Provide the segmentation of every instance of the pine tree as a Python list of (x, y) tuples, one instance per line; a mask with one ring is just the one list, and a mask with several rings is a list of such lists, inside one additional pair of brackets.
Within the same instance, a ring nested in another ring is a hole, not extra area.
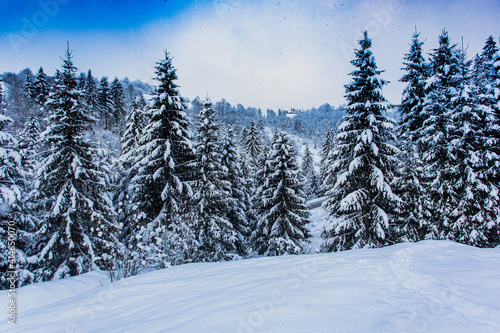
[(112, 108), (111, 112), (113, 116), (113, 124), (119, 127), (122, 123), (126, 116), (126, 112), (125, 97), (123, 92), (123, 88), (119, 80), (115, 77), (111, 84), (110, 93), (110, 99)]
[(100, 115), (101, 122), (105, 123), (104, 124), (104, 129), (106, 130), (110, 129), (111, 124), (111, 120), (113, 116), (112, 111), (112, 103), (110, 95), (110, 91), (107, 77), (102, 77), (100, 83), (98, 90), (98, 95)]
[(305, 134), (306, 132), (306, 130), (303, 123), (302, 119), (298, 117), (296, 117), (295, 120), (295, 131), (299, 134)]
[(330, 163), (328, 159), (329, 155), (333, 148), (334, 142), (334, 135), (331, 128), (331, 123), (328, 123), (326, 129), (322, 147), (321, 151), (320, 174), (320, 181), (322, 192), (325, 192), (324, 184), (326, 179)]
[[(135, 237), (127, 242), (138, 251), (138, 256), (143, 264), (156, 267), (165, 267), (168, 261), (184, 262), (183, 253), (189, 249), (183, 244), (184, 236), (180, 234), (189, 229), (178, 217), (192, 194), (191, 186), (186, 182), (191, 173), (190, 164), (193, 158), (188, 122), (185, 112), (186, 106), (179, 94), (176, 83), (177, 75), (169, 54), (165, 51), (165, 59), (157, 63), (156, 74), (159, 85), (154, 95), (148, 123), (139, 142), (133, 168), (136, 174), (131, 181), (131, 190), (134, 194), (131, 199), (134, 206), (134, 216), (130, 221), (128, 227)], [(178, 258), (171, 258), (174, 254)]]
[(37, 74), (36, 79), (34, 83), (34, 88), (36, 96), (35, 97), (35, 101), (40, 105), (44, 105), (50, 92), (50, 86), (48, 82), (47, 81), (47, 77), (44, 73), (42, 68), (41, 66)]
[(452, 185), (458, 196), (457, 203), (450, 215), (450, 222), (449, 231), (445, 238), (471, 245), (482, 247), (497, 246), (498, 244), (491, 244), (491, 234), (498, 232), (500, 212), (498, 194), (500, 189), (499, 184), (491, 183), (487, 176), (488, 160), (492, 153), (489, 148), (487, 133), (489, 110), (481, 106), (478, 99), (478, 92), (472, 85), (472, 79), (470, 73), (470, 61), (466, 60), (465, 51), (463, 47), (459, 54), (459, 66), (461, 78), (458, 97), (452, 101), (455, 106), (451, 113), (453, 126), (450, 131), (450, 143), (449, 152), (453, 159), (452, 172)]
[[(100, 102), (97, 85), (95, 80), (90, 69), (89, 69), (87, 74), (85, 83), (84, 87), (84, 91), (85, 101), (90, 111), (90, 113), (93, 117), (98, 118), (100, 117)], [(102, 88), (104, 89), (103, 93), (105, 93), (106, 88)], [(103, 97), (104, 100), (104, 96)]]
[(231, 196), (231, 183), (226, 179), (228, 170), (220, 162), (221, 157), (218, 148), (219, 144), (218, 137), (218, 126), (215, 119), (215, 112), (208, 97), (204, 102), (204, 109), (201, 110), (197, 127), (196, 145), (196, 158), (193, 166), (197, 173), (194, 178), (195, 190), (193, 197), (190, 203), (190, 209), (183, 219), (187, 219), (192, 227), (195, 239), (198, 245), (193, 260), (198, 261), (216, 261), (233, 259), (238, 247), (242, 249), (242, 245), (238, 245), (239, 239), (232, 222), (228, 218), (227, 214), (231, 206), (237, 204)]
[(362, 247), (372, 248), (385, 246), (390, 238), (390, 225), (397, 197), (393, 193), (390, 185), (396, 161), (395, 156), (397, 150), (390, 142), (395, 139), (392, 131), (393, 121), (386, 116), (389, 105), (382, 94), (382, 88), (387, 82), (379, 77), (381, 71), (377, 70), (375, 59), (371, 50), (371, 42), (365, 30), (363, 39), (358, 42), (362, 48), (355, 50), (356, 58), (350, 62), (358, 68), (349, 74), (354, 78), (346, 87), (346, 96), (348, 103), (343, 121), (338, 129), (337, 144), (331, 154), (332, 158), (331, 172), (336, 176), (335, 182), (326, 194), (330, 197), (326, 202), (326, 208), (330, 215), (330, 223), (325, 229), (322, 235), (324, 239), (322, 251), (336, 251)]
[(106, 192), (105, 175), (94, 163), (92, 157), (94, 152), (85, 137), (85, 133), (90, 127), (91, 119), (88, 115), (82, 94), (77, 88), (76, 69), (73, 64), (71, 52), (68, 45), (63, 62), (62, 69), (53, 91), (44, 106), (49, 112), (48, 127), (42, 135), (42, 141), (48, 148), (43, 154), (43, 158), (37, 171), (37, 186), (35, 190), (41, 216), (40, 227), (34, 236), (37, 243), (34, 256), (30, 258), (37, 281), (43, 281), (62, 278), (79, 274), (98, 268), (111, 269), (111, 262), (115, 255), (116, 243), (113, 234), (117, 228), (113, 223), (114, 212)]
[(305, 179), (304, 191), (307, 199), (311, 199), (317, 194), (318, 186), (318, 180), (316, 176), (316, 172), (314, 168), (314, 159), (308, 145), (306, 145), (301, 167), (302, 174)]
[[(491, 184), (497, 187), (500, 187), (500, 51), (497, 51), (492, 58), (492, 64), (488, 78), (488, 82), (486, 91), (480, 95), (480, 99), (481, 114), (487, 117), (481, 126), (485, 131), (485, 136), (488, 138), (483, 146), (487, 151), (486, 155), (483, 159), (486, 170), (486, 176)], [(498, 246), (500, 243), (500, 226), (497, 220), (496, 226), (489, 226), (488, 246)], [(490, 191), (490, 194), (493, 200), (500, 201), (500, 196), (498, 192)]]
[(425, 184), (422, 156), (424, 150), (422, 144), (422, 134), (424, 119), (422, 113), (425, 100), (425, 84), (430, 75), (430, 66), (425, 60), (422, 53), (422, 43), (419, 39), (419, 34), (415, 31), (409, 53), (405, 55), (404, 69), (406, 72), (400, 80), (407, 84), (403, 92), (403, 96), (399, 109), (400, 116), (397, 129), (400, 149), (399, 158), (399, 163), (394, 182), (395, 193), (401, 198), (396, 219), (395, 237), (399, 240), (406, 241), (418, 241), (427, 237), (432, 238), (435, 233), (428, 221), (430, 217), (426, 209)]
[(251, 238), (255, 251), (261, 255), (274, 256), (288, 254), (302, 254), (306, 243), (310, 235), (306, 226), (309, 222), (309, 213), (307, 209), (303, 185), (294, 149), (288, 137), (283, 131), (275, 135), (272, 146), (269, 163), (270, 172), (269, 177), (262, 186), (262, 194), (263, 198), (259, 216)]
[[(5, 130), (8, 124), (12, 123), (12, 119), (6, 116), (4, 106), (2, 88), (0, 83), (0, 199), (1, 197), (0, 207), (0, 289), (8, 289), (13, 278), (15, 286), (21, 286), (32, 281), (33, 275), (30, 271), (26, 269), (26, 255), (30, 251), (32, 236), (32, 232), (35, 225), (35, 220), (26, 209), (24, 202), (27, 188), (24, 169), (21, 163), (21, 157), (19, 153), (16, 139), (10, 133)], [(15, 248), (8, 244), (15, 241)]]
[[(270, 164), (270, 149), (266, 147), (260, 157), (258, 162), (258, 166), (257, 171), (255, 175), (255, 180), (251, 179), (247, 179), (247, 183), (251, 182), (254, 187), (252, 191), (251, 190), (252, 196), (252, 215), (255, 219), (252, 219), (251, 229), (254, 230), (256, 229), (255, 223), (257, 218), (265, 213), (266, 208), (265, 204), (264, 191), (268, 188), (269, 180), (273, 171), (272, 170)], [(244, 174), (248, 174), (250, 171), (243, 169)], [(274, 137), (277, 138), (277, 133), (276, 131)], [(247, 164), (243, 163), (241, 164), (244, 166)]]
[(245, 136), (242, 136), (241, 145), (243, 152), (248, 156), (248, 160), (250, 163), (250, 165), (253, 169), (258, 164), (259, 157), (262, 153), (262, 139), (260, 134), (255, 123), (252, 121), (247, 131)]
[[(117, 220), (122, 223), (126, 222), (127, 217), (132, 214), (132, 209), (130, 200), (133, 194), (128, 187), (131, 180), (135, 175), (136, 171), (132, 168), (136, 157), (136, 151), (139, 146), (139, 141), (142, 135), (144, 124), (143, 117), (144, 119), (143, 109), (135, 99), (132, 103), (132, 109), (126, 120), (125, 128), (121, 140), (121, 154), (118, 169), (118, 183), (117, 190), (113, 199), (118, 216)], [(128, 225), (125, 225), (125, 229), (123, 231), (124, 235), (129, 235)]]
[(492, 153), (490, 157), (488, 173), (490, 180), (496, 184), (500, 184), (500, 50), (493, 56), (492, 65), (490, 70), (489, 79), (486, 92), (481, 95), (481, 104), (485, 106), (490, 114), (488, 118), (487, 135), (490, 139), (487, 146), (491, 147)]
[(85, 73), (81, 72), (79, 77), (77, 79), (77, 86), (78, 90), (83, 91), (85, 89), (85, 85), (87, 80)]
[(29, 97), (33, 99), (36, 97), (34, 86), (32, 82), (31, 75), (28, 73), (26, 74), (24, 88), (27, 95)]
[(458, 194), (452, 184), (454, 170), (450, 167), (454, 164), (453, 156), (449, 152), (451, 130), (452, 126), (452, 113), (457, 99), (461, 79), (460, 77), (458, 53), (454, 45), (451, 46), (447, 31), (443, 31), (439, 38), (439, 46), (431, 56), (432, 75), (427, 82), (426, 93), (422, 115), (425, 120), (419, 137), (424, 148), (423, 159), (425, 167), (424, 172), (427, 179), (427, 186), (426, 190), (429, 197), (427, 209), (431, 212), (433, 228), (438, 232), (433, 238), (444, 238), (449, 231), (450, 215), (458, 203)]
[(36, 157), (37, 152), (39, 149), (40, 132), (38, 120), (38, 117), (32, 115), (25, 124), (21, 132), (18, 134), (20, 154), (22, 158), (22, 163), (31, 173), (34, 171), (36, 162), (37, 162)]
[(233, 225), (235, 230), (238, 234), (239, 241), (237, 251), (238, 255), (245, 255), (247, 239), (251, 232), (249, 226), (252, 219), (251, 204), (251, 195), (250, 190), (247, 186), (247, 181), (242, 170), (236, 142), (232, 128), (228, 128), (224, 133), (220, 149), (221, 161), (222, 168), (228, 169), (224, 179), (229, 182), (229, 193), (233, 202), (227, 209), (226, 217)]
[(498, 51), (499, 50), (493, 36), (489, 36), (486, 42), (482, 52), (480, 55), (477, 55), (474, 62), (473, 75), (474, 84), (476, 88), (480, 93), (484, 93), (487, 89), (487, 85), (491, 82), (491, 73), (494, 62), (493, 63), (493, 58)]

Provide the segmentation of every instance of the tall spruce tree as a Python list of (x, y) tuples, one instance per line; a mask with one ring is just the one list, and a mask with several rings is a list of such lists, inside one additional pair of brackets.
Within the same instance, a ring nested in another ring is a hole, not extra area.
[(325, 133), (322, 147), (321, 151), (320, 178), (320, 183), (322, 187), (326, 177), (330, 164), (328, 160), (328, 157), (331, 151), (334, 144), (334, 135), (331, 127), (331, 123), (329, 122), (326, 129)]
[[(31, 249), (32, 235), (36, 222), (26, 209), (25, 201), (27, 185), (26, 174), (22, 165), (17, 141), (12, 134), (5, 130), (13, 120), (5, 115), (2, 88), (0, 83), (0, 289), (9, 289), (12, 284), (19, 286), (29, 283), (33, 280), (33, 274), (27, 269), (26, 258)], [(15, 248), (10, 244), (15, 241)]]
[(76, 70), (73, 64), (72, 55), (68, 45), (64, 58), (61, 71), (53, 91), (44, 106), (49, 112), (48, 127), (42, 134), (42, 141), (48, 149), (43, 152), (43, 158), (37, 171), (37, 185), (35, 189), (35, 199), (39, 200), (40, 218), (40, 226), (35, 235), (36, 244), (35, 253), (29, 260), (33, 267), (36, 281), (43, 281), (62, 278), (80, 274), (98, 268), (111, 269), (112, 260), (115, 255), (116, 243), (113, 233), (117, 230), (114, 224), (114, 212), (106, 192), (105, 175), (94, 163), (93, 158), (94, 151), (84, 136), (90, 125), (91, 119), (88, 114), (81, 92), (77, 89)]
[(346, 86), (346, 97), (348, 101), (343, 122), (338, 129), (337, 144), (332, 153), (332, 164), (329, 166), (336, 177), (335, 181), (327, 193), (329, 198), (326, 202), (326, 208), (330, 216), (330, 221), (322, 235), (324, 239), (322, 250), (327, 252), (366, 247), (368, 248), (381, 247), (387, 244), (390, 238), (390, 226), (397, 199), (390, 186), (396, 161), (395, 156), (397, 149), (391, 144), (395, 139), (393, 132), (393, 121), (385, 115), (390, 106), (382, 94), (382, 88), (387, 82), (379, 77), (382, 71), (378, 70), (371, 49), (371, 42), (365, 30), (363, 39), (359, 41), (361, 48), (355, 50), (356, 58), (350, 62), (358, 69), (350, 73), (353, 78), (351, 83)]
[[(500, 187), (500, 51), (497, 51), (492, 58), (492, 64), (488, 78), (488, 82), (486, 91), (480, 95), (480, 103), (483, 113), (487, 115), (485, 129), (485, 134), (488, 139), (485, 143), (489, 152), (484, 159), (487, 177), (492, 184)], [(490, 228), (489, 241), (489, 246), (497, 246), (500, 242), (500, 227), (497, 220), (497, 227)], [(491, 191), (492, 196), (499, 196), (498, 192)]]
[(261, 255), (274, 256), (286, 254), (300, 254), (305, 252), (304, 248), (310, 235), (306, 226), (309, 222), (309, 214), (306, 204), (305, 194), (303, 190), (303, 184), (296, 158), (296, 154), (288, 136), (283, 132), (275, 134), (269, 160), (269, 174), (268, 178), (261, 187), (262, 199), (262, 205), (256, 225), (251, 237), (254, 250)]
[(452, 113), (455, 108), (461, 80), (459, 66), (459, 59), (455, 44), (451, 45), (448, 32), (443, 31), (439, 38), (439, 46), (431, 55), (431, 63), (433, 75), (427, 80), (426, 93), (422, 115), (425, 120), (420, 134), (418, 134), (424, 148), (423, 158), (425, 166), (424, 172), (427, 179), (427, 186), (426, 190), (429, 198), (427, 208), (431, 212), (433, 228), (438, 232), (433, 238), (444, 238), (449, 231), (450, 215), (458, 203), (458, 194), (452, 183), (454, 158), (449, 151), (451, 137), (452, 119)]
[(104, 126), (105, 131), (106, 130), (110, 129), (111, 123), (113, 117), (112, 110), (112, 102), (110, 96), (110, 91), (107, 77), (102, 77), (98, 89), (98, 97), (99, 103), (100, 119)]
[(25, 168), (31, 173), (35, 170), (35, 166), (37, 162), (37, 153), (39, 149), (40, 131), (38, 117), (32, 115), (25, 124), (23, 129), (18, 133), (20, 154), (22, 158), (22, 163)]
[(452, 170), (452, 185), (457, 195), (457, 203), (450, 215), (450, 223), (449, 230), (445, 237), (449, 239), (470, 245), (482, 247), (492, 247), (498, 245), (490, 236), (498, 232), (500, 212), (498, 194), (500, 189), (498, 183), (490, 182), (488, 175), (488, 167), (492, 153), (487, 138), (489, 110), (479, 103), (478, 90), (474, 88), (470, 71), (470, 62), (466, 58), (465, 49), (459, 51), (459, 66), (461, 78), (458, 97), (454, 101), (454, 108), (451, 113), (452, 121), (452, 127), (450, 131), (450, 141), (449, 152), (453, 159)]
[(237, 253), (240, 255), (245, 255), (247, 251), (247, 240), (251, 233), (250, 227), (250, 223), (253, 218), (251, 207), (251, 195), (250, 190), (247, 186), (247, 181), (241, 167), (242, 163), (239, 157), (236, 140), (231, 126), (224, 131), (221, 142), (220, 150), (221, 164), (227, 171), (223, 179), (230, 183), (229, 190), (233, 203), (228, 207), (226, 215), (229, 221), (233, 224), (234, 228), (238, 235), (239, 241), (237, 244)]
[[(131, 180), (135, 175), (137, 171), (133, 167), (136, 156), (136, 151), (139, 146), (140, 140), (142, 136), (144, 125), (144, 109), (136, 100), (132, 100), (132, 109), (126, 120), (125, 127), (121, 140), (121, 155), (119, 160), (118, 173), (118, 185), (113, 200), (116, 210), (118, 214), (117, 219), (120, 223), (125, 223), (128, 216), (132, 213), (131, 198), (133, 193), (129, 190), (129, 184)], [(126, 223), (123, 232), (124, 237), (129, 235), (129, 227)]]
[(35, 96), (35, 100), (41, 107), (45, 103), (48, 96), (50, 92), (50, 86), (47, 80), (47, 76), (44, 72), (42, 67), (40, 67), (35, 80), (34, 84)]
[(200, 112), (198, 119), (196, 142), (196, 158), (194, 164), (194, 169), (196, 173), (194, 180), (195, 189), (188, 213), (184, 217), (192, 226), (195, 239), (198, 245), (193, 260), (198, 261), (213, 261), (228, 260), (234, 258), (238, 248), (242, 248), (233, 222), (229, 220), (227, 214), (231, 206), (238, 204), (231, 196), (231, 183), (227, 180), (228, 170), (220, 162), (221, 158), (219, 150), (218, 127), (215, 118), (215, 112), (208, 97), (204, 102), (204, 107)]
[(92, 72), (89, 68), (87, 75), (84, 87), (84, 95), (86, 104), (90, 111), (90, 114), (98, 120), (100, 116), (100, 101), (96, 81), (92, 74)]
[(125, 98), (122, 85), (119, 80), (115, 77), (111, 84), (110, 89), (110, 99), (112, 108), (111, 112), (113, 116), (113, 124), (118, 127), (122, 124), (126, 116), (126, 109)]
[(182, 244), (184, 236), (180, 234), (189, 229), (179, 217), (186, 203), (192, 195), (192, 190), (188, 182), (191, 170), (190, 164), (194, 157), (187, 120), (185, 112), (186, 106), (178, 91), (176, 70), (169, 55), (165, 50), (165, 58), (156, 64), (156, 79), (159, 83), (154, 95), (148, 119), (149, 123), (145, 127), (137, 149), (133, 168), (135, 175), (131, 181), (132, 200), (134, 215), (129, 221), (128, 227), (135, 236), (129, 240), (129, 245), (138, 251), (138, 257), (146, 265), (157, 267), (163, 267), (172, 261), (180, 263), (184, 260), (183, 253), (189, 249)]
[(86, 74), (83, 72), (82, 71), (77, 79), (77, 86), (78, 90), (83, 91), (85, 89), (86, 79)]
[(480, 93), (484, 93), (487, 89), (487, 85), (491, 82), (491, 75), (493, 64), (494, 66), (493, 58), (498, 51), (497, 44), (493, 37), (494, 36), (489, 36), (486, 41), (485, 45), (481, 54), (475, 57), (473, 72), (473, 82), (476, 88)]
[(34, 86), (32, 82), (31, 74), (31, 70), (30, 72), (26, 74), (25, 79), (24, 88), (27, 95), (29, 97), (33, 99), (36, 97), (36, 92)]
[(488, 122), (488, 137), (491, 139), (487, 142), (493, 153), (489, 165), (488, 173), (491, 181), (500, 184), (500, 50), (493, 56), (492, 65), (490, 72), (489, 81), (487, 85), (488, 89), (481, 97), (482, 104), (489, 108), (491, 111), (491, 115)]
[(430, 67), (423, 57), (422, 48), (423, 42), (419, 40), (419, 33), (415, 32), (412, 41), (409, 52), (405, 57), (404, 68), (406, 72), (400, 80), (406, 83), (399, 109), (400, 116), (397, 129), (400, 149), (398, 166), (394, 183), (395, 192), (401, 198), (395, 223), (395, 236), (397, 240), (408, 241), (417, 241), (428, 237), (432, 238), (435, 233), (428, 221), (430, 217), (426, 203), (425, 178), (423, 172), (423, 163), (422, 159), (423, 149), (421, 138), (424, 120), (422, 113), (426, 95), (425, 90), (426, 81), (431, 73)]
[(305, 179), (304, 188), (307, 200), (313, 198), (318, 192), (319, 183), (314, 166), (314, 159), (308, 145), (306, 145), (301, 167), (302, 175)]
[(255, 168), (258, 163), (259, 158), (262, 153), (263, 148), (262, 147), (262, 139), (256, 124), (252, 121), (249, 127), (244, 136), (242, 136), (241, 145), (243, 151), (248, 157), (248, 161), (251, 167)]

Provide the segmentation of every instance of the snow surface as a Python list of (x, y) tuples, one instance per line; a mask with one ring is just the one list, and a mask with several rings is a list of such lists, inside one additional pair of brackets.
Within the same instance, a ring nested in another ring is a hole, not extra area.
[[(200, 263), (177, 266), (110, 283), (104, 272), (94, 272), (63, 280), (32, 285), (18, 289), (19, 309), (16, 328), (12, 328), (5, 319), (0, 324), (0, 332), (261, 332), (500, 332), (500, 249), (479, 249), (447, 241), (425, 241), (417, 243), (406, 243), (379, 249), (364, 249), (325, 254), (271, 257), (216, 263)], [(319, 247), (319, 233), (324, 223), (325, 212), (320, 208), (312, 211), (313, 222), (311, 227), (314, 237), (311, 248)], [(7, 291), (1, 291), (0, 299), (7, 301)]]

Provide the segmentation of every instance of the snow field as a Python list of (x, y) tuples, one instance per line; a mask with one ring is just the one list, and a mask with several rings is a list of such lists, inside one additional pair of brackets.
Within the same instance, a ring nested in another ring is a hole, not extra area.
[[(31, 332), (284, 332), (498, 332), (500, 325), (500, 249), (480, 249), (445, 241), (425, 241), (417, 243), (406, 243), (379, 249), (346, 251), (337, 253), (259, 258), (229, 262), (187, 264), (145, 274), (108, 284), (102, 282), (104, 272), (93, 272), (65, 280), (43, 283), (20, 288), (18, 299), (20, 309), (17, 327), (13, 331), (5, 321), (0, 324), (0, 331)], [(51, 293), (58, 294), (50, 300)], [(35, 302), (27, 306), (22, 303)]]

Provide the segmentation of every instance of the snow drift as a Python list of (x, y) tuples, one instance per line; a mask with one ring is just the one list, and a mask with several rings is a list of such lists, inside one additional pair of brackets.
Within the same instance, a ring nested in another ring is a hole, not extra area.
[[(346, 251), (337, 253), (258, 258), (231, 262), (188, 264), (157, 271), (111, 283), (104, 282), (104, 272), (94, 272), (65, 280), (43, 283), (20, 288), (17, 299), (20, 307), (16, 328), (10, 327), (5, 319), (0, 325), (0, 331), (31, 332), (288, 332), (498, 332), (500, 328), (500, 249), (480, 249), (445, 241), (426, 241), (417, 243), (406, 243), (379, 249)], [(3, 290), (0, 295), (4, 301), (8, 297)]]

